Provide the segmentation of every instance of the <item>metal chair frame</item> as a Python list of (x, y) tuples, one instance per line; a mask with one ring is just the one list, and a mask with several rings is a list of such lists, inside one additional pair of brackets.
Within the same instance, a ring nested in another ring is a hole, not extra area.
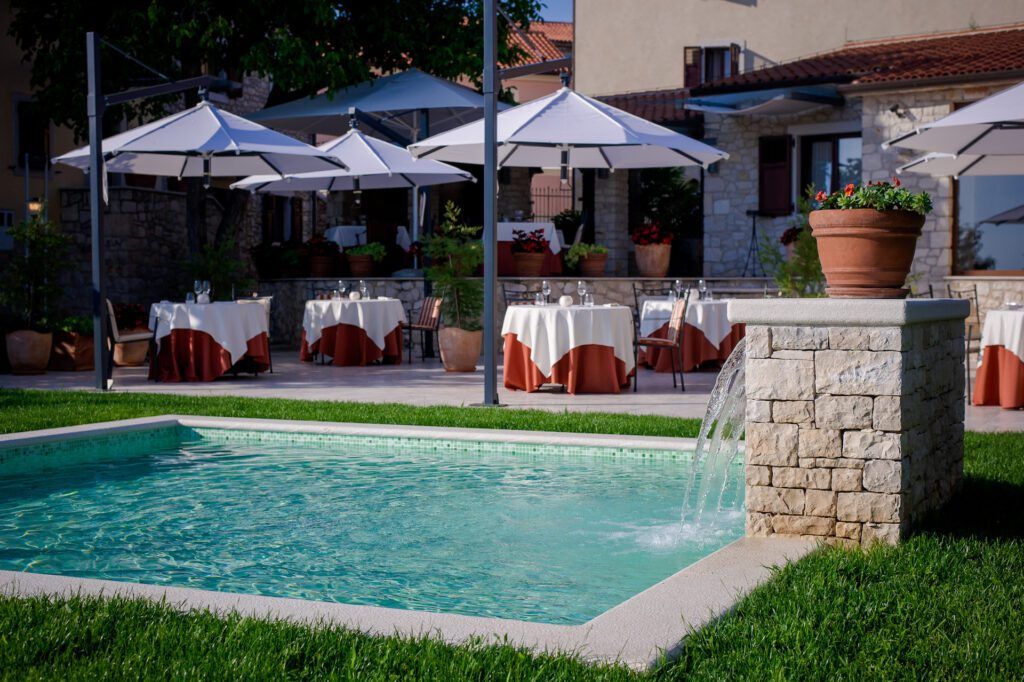
[(672, 361), (672, 369), (673, 387), (677, 388), (676, 377), (676, 372), (680, 373), (678, 386), (685, 392), (685, 382), (683, 369), (682, 348), (685, 331), (685, 320), (688, 296), (684, 296), (675, 302), (673, 306), (666, 338), (642, 337), (637, 334), (634, 345), (634, 353), (635, 357), (633, 387), (634, 392), (637, 392), (639, 373), (639, 351), (641, 347), (666, 349), (670, 352)]

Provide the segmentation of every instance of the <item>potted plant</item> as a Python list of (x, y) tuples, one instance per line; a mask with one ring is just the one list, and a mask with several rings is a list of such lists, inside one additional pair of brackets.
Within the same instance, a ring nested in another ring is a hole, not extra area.
[(198, 253), (184, 261), (182, 270), (185, 278), (184, 287), (188, 291), (196, 279), (211, 282), (211, 300), (232, 300), (232, 294), (236, 289), (240, 291), (252, 288), (252, 280), (246, 276), (246, 265), (237, 257), (235, 244), (232, 239), (226, 239), (220, 243), (204, 245)]
[(381, 262), (387, 255), (387, 248), (381, 242), (371, 242), (366, 244), (348, 248), (345, 252), (350, 271), (351, 277), (368, 277), (374, 274), (376, 264)]
[(482, 281), (473, 277), (483, 260), (482, 245), (476, 238), (479, 229), (461, 224), (461, 210), (450, 200), (445, 207), (445, 213), (438, 232), (425, 240), (425, 250), (432, 263), (425, 274), (433, 283), (436, 294), (442, 298), (441, 314), (444, 325), (439, 334), (439, 346), (446, 371), (470, 372), (475, 370), (482, 346), (482, 326), (483, 290)]
[(545, 256), (549, 246), (549, 241), (543, 238), (543, 227), (532, 231), (514, 230), (511, 249), (516, 265), (517, 274), (521, 277), (537, 277), (542, 274)]
[(66, 318), (54, 326), (52, 347), (49, 362), (49, 369), (59, 371), (81, 371), (94, 369), (94, 352), (93, 321), (90, 316), (75, 316)]
[(309, 272), (309, 258), (304, 244), (289, 243), (283, 246), (280, 256), (281, 260), (281, 276), (288, 278), (299, 278), (308, 276)]
[(253, 246), (250, 253), (256, 270), (258, 279), (263, 280), (277, 279), (281, 276), (282, 268), (282, 256), (283, 248), (279, 242), (266, 243)]
[[(118, 329), (121, 334), (136, 332), (148, 331), (149, 315), (147, 310), (143, 305), (131, 303), (114, 303), (114, 312)], [(135, 367), (145, 364), (149, 348), (149, 341), (145, 340), (116, 344), (113, 354), (113, 365), (124, 367)]]
[(589, 244), (581, 242), (571, 247), (565, 257), (565, 264), (571, 268), (579, 268), (579, 273), (588, 278), (599, 277), (604, 275), (608, 251), (607, 247), (597, 244)]
[(328, 240), (321, 235), (314, 235), (305, 245), (309, 255), (310, 269), (310, 276), (322, 278), (337, 276), (340, 263), (340, 249), (336, 242)]
[(552, 222), (556, 230), (560, 231), (565, 244), (570, 244), (574, 243), (577, 229), (582, 229), (582, 213), (574, 209), (566, 209), (552, 217)]
[(8, 234), (13, 238), (15, 245), (11, 259), (0, 277), (0, 305), (6, 308), (15, 320), (14, 329), (5, 335), (5, 343), (12, 374), (37, 374), (45, 372), (49, 361), (52, 342), (52, 328), (58, 319), (57, 306), (61, 291), (59, 281), (65, 263), (69, 240), (50, 222), (37, 215), (9, 229)]
[(904, 298), (910, 292), (904, 285), (908, 276), (918, 238), (926, 216), (932, 209), (931, 197), (925, 192), (914, 194), (901, 186), (898, 177), (891, 182), (870, 182), (859, 187), (851, 183), (833, 193), (818, 192), (814, 198), (819, 208), (809, 213), (809, 221), (817, 246), (830, 297), (845, 298)]
[(807, 216), (810, 210), (810, 203), (807, 198), (799, 197), (798, 206), (801, 218), (800, 223), (786, 229), (776, 242), (773, 237), (766, 234), (761, 238), (760, 259), (766, 273), (772, 275), (781, 294), (788, 297), (820, 297), (824, 295), (825, 282), (818, 253), (818, 247), (807, 221)]
[(638, 270), (642, 277), (660, 278), (665, 277), (668, 271), (671, 253), (672, 233), (660, 227), (659, 223), (651, 222), (632, 230), (631, 238), (635, 249), (635, 257)]

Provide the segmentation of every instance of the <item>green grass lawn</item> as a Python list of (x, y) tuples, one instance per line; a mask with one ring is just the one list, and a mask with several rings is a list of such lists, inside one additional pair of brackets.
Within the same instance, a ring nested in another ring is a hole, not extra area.
[[(75, 599), (56, 602), (0, 597), (0, 679), (186, 678), (219, 679), (272, 678), (542, 680), (667, 679), (1020, 679), (1024, 674), (1024, 434), (967, 434), (965, 488), (958, 498), (899, 547), (877, 547), (867, 552), (825, 548), (786, 568), (742, 601), (731, 614), (689, 638), (681, 658), (641, 676), (616, 667), (589, 667), (569, 657), (534, 656), (511, 647), (489, 646), (452, 647), (426, 640), (375, 638), (338, 630), (197, 614), (183, 615), (165, 607), (140, 602)], [(420, 408), (266, 400), (0, 391), (0, 429), (5, 432), (163, 413), (177, 413), (662, 435), (694, 435), (695, 422), (624, 415), (570, 414), (467, 408)]]

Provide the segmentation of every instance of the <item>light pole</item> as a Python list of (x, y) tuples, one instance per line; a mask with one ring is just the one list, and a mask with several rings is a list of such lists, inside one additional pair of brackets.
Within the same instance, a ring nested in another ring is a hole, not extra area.
[(484, 167), (483, 174), (484, 206), (483, 236), (484, 256), (484, 386), (483, 406), (498, 405), (496, 361), (497, 357), (497, 338), (495, 326), (495, 299), (497, 280), (496, 204), (497, 182), (496, 155), (496, 115), (497, 111), (496, 52), (497, 27), (496, 10), (496, 0), (484, 0), (483, 22), (484, 26), (483, 75), (484, 115)]

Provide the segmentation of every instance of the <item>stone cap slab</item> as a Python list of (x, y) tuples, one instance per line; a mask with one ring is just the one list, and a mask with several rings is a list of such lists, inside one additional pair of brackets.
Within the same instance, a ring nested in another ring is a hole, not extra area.
[(861, 326), (874, 327), (899, 327), (922, 323), (947, 320), (960, 320), (966, 318), (971, 310), (969, 301), (961, 299), (914, 299), (910, 300), (872, 299), (784, 298), (771, 299), (735, 299), (728, 303), (728, 318), (731, 323), (783, 326), (801, 325), (839, 327)]

